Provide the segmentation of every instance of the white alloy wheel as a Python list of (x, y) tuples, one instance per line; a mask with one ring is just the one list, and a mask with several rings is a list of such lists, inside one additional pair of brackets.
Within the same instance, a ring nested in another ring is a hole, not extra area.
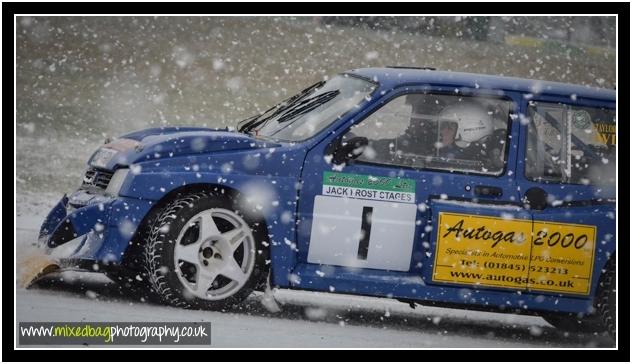
[(180, 281), (189, 294), (204, 300), (222, 300), (235, 294), (246, 284), (254, 268), (256, 259), (255, 240), (252, 232), (247, 223), (237, 214), (233, 211), (221, 208), (212, 208), (201, 212), (189, 219), (180, 232), (175, 245), (173, 254), (175, 271)]

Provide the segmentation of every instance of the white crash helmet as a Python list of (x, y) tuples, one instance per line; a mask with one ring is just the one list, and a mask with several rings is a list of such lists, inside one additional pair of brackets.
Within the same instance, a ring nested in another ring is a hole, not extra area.
[(458, 125), (455, 137), (455, 144), (461, 148), (467, 148), (471, 143), (481, 141), (492, 134), (494, 130), (493, 123), (491, 116), (488, 112), (485, 107), (475, 102), (469, 101), (463, 101), (445, 107), (440, 113), (439, 118), (439, 122), (453, 122)]

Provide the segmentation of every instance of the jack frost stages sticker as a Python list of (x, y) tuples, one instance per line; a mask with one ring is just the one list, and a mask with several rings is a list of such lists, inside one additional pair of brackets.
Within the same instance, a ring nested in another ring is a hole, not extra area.
[(325, 172), (323, 176), (323, 195), (315, 198), (314, 209), (308, 259), (310, 263), (402, 271), (409, 271), (413, 244), (417, 206), (415, 202), (415, 182), (411, 179), (406, 179), (341, 173)]
[(523, 289), (585, 295), (589, 294), (594, 259), (596, 226), (525, 220), (508, 220), (498, 217), (478, 216), (441, 212), (438, 219), (437, 247), (433, 271), (433, 280), (439, 282), (469, 284), (492, 287)]
[(415, 203), (415, 182), (411, 179), (372, 176), (341, 173), (325, 172), (323, 176), (323, 195), (376, 200), (406, 203)]

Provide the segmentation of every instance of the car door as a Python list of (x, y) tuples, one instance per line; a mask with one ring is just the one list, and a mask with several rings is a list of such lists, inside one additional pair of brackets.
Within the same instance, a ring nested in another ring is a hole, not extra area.
[[(302, 175), (302, 186), (299, 197), (298, 252), (299, 267), (316, 267), (332, 276), (349, 281), (360, 280), (369, 275), (375, 280), (389, 276), (393, 285), (410, 276), (419, 277), (431, 285), (434, 281), (437, 245), (433, 229), (437, 228), (436, 220), (447, 214), (465, 213), (497, 216), (500, 220), (505, 212), (496, 206), (519, 204), (519, 196), (515, 183), (515, 150), (519, 123), (512, 122), (516, 103), (512, 99), (513, 95), (487, 90), (466, 94), (453, 87), (408, 87), (393, 91), (357, 122), (350, 123), (308, 152)], [(441, 156), (442, 141), (439, 126), (449, 107), (465, 102), (478, 104), (490, 117), (493, 127), (484, 147), (488, 153)], [(365, 137), (369, 144), (357, 159), (336, 164), (335, 147), (353, 142)], [(313, 282), (303, 280), (295, 285), (326, 289)], [(457, 264), (455, 260), (442, 265)], [(355, 291), (364, 291), (356, 286)]]
[(614, 102), (576, 98), (574, 102), (569, 102), (567, 97), (538, 97), (525, 104), (528, 122), (524, 126), (518, 169), (521, 191), (533, 199), (533, 249), (531, 253), (531, 281), (528, 288), (532, 291), (569, 294), (585, 297), (595, 295), (601, 270), (615, 251), (616, 130)]

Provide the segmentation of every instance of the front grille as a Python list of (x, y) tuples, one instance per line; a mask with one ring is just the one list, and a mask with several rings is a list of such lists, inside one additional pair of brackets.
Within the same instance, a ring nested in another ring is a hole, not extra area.
[(93, 168), (89, 168), (86, 172), (83, 180), (82, 187), (97, 188), (105, 190), (107, 187), (114, 173), (115, 172)]

